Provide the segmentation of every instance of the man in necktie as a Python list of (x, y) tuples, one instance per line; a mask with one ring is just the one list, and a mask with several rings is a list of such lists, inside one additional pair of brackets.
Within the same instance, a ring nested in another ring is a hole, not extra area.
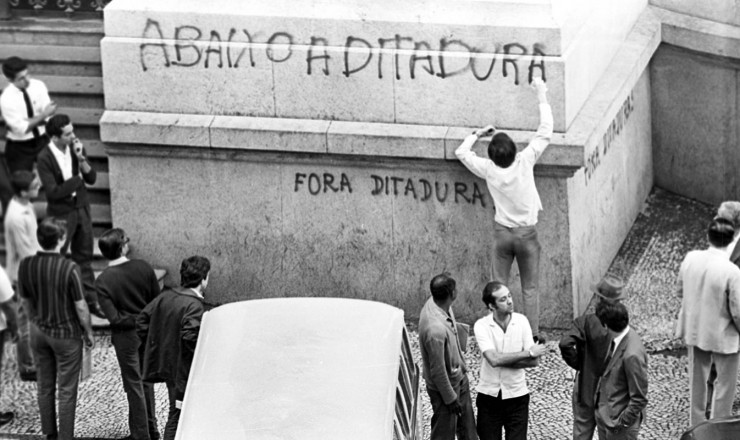
[(33, 171), (33, 166), (39, 153), (49, 141), (44, 128), (47, 119), (56, 112), (57, 106), (49, 97), (49, 92), (43, 82), (31, 78), (28, 73), (28, 63), (17, 57), (9, 57), (3, 64), (3, 73), (9, 84), (5, 87), (0, 95), (0, 110), (7, 129), (5, 145), (5, 158), (9, 170), (0, 169), (0, 201), (4, 210), (13, 195), (13, 190), (10, 184), (10, 175), (19, 170)]
[[(55, 114), (57, 108), (55, 103), (51, 101), (46, 87), (43, 82), (30, 78), (27, 63), (19, 57), (10, 57), (2, 64), (2, 70), (9, 83), (0, 94), (0, 111), (7, 128), (5, 155), (10, 174), (19, 170), (32, 171), (38, 154), (48, 142), (48, 138), (45, 133), (45, 124), (47, 119)], [(1, 198), (5, 207), (12, 196), (12, 189), (8, 195), (4, 190)]]
[(576, 371), (574, 384), (572, 404), (573, 410), (573, 440), (591, 440), (596, 427), (594, 408), (594, 394), (598, 380), (604, 370), (604, 361), (606, 357), (610, 339), (608, 332), (591, 309), (602, 302), (614, 302), (624, 300), (626, 296), (622, 279), (613, 275), (606, 275), (599, 283), (592, 288), (594, 293), (590, 303), (586, 308), (586, 312), (574, 320), (571, 327), (561, 339), (559, 345), (562, 357), (568, 365)]
[(606, 328), (611, 340), (610, 347), (604, 360), (604, 369), (596, 388), (595, 399), (595, 417), (600, 440), (634, 440), (638, 438), (640, 428), (645, 415), (645, 411), (648, 401), (648, 362), (647, 353), (639, 335), (629, 327), (629, 316), (626, 306), (620, 302), (611, 302), (601, 301), (596, 308), (596, 315)]

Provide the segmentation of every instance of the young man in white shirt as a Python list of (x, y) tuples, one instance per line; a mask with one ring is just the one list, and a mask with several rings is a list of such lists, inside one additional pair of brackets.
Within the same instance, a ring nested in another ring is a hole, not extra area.
[(534, 138), (525, 149), (518, 153), (516, 145), (506, 133), (500, 132), (495, 133), (488, 147), (488, 158), (478, 157), (471, 149), (481, 136), (494, 133), (495, 129), (492, 125), (476, 130), (464, 140), (455, 152), (458, 159), (475, 175), (485, 180), (495, 206), (494, 247), (494, 257), (492, 265), (493, 279), (507, 286), (513, 261), (516, 257), (521, 277), (524, 313), (530, 322), (534, 336), (539, 339), (539, 296), (537, 291), (540, 253), (541, 249), (535, 228), (542, 205), (535, 185), (533, 167), (549, 143), (553, 132), (553, 121), (552, 112), (547, 100), (547, 87), (541, 78), (535, 78), (531, 83), (537, 94), (539, 104), (540, 124)]
[(513, 303), (509, 289), (500, 282), (492, 281), (485, 286), (482, 297), (483, 301), (490, 313), (476, 322), (474, 326), (475, 337), (482, 355), (479, 381), (476, 389), (478, 393), (476, 403), (478, 410), (477, 429), (480, 440), (501, 439), (504, 427), (507, 440), (527, 440), (529, 393), (527, 388), (524, 368), (537, 366), (540, 357), (546, 354), (547, 350), (545, 346), (534, 342), (528, 320), (525, 316), (513, 311)]
[[(8, 204), (4, 220), (4, 226), (6, 250), (6, 267), (8, 276), (13, 286), (17, 289), (17, 277), (19, 264), (24, 258), (34, 255), (41, 249), (36, 236), (37, 230), (37, 220), (31, 200), (37, 197), (41, 186), (40, 180), (33, 172), (25, 170), (14, 171), (11, 177), (11, 184), (15, 195)], [(36, 381), (36, 370), (30, 344), (30, 327), (28, 313), (18, 300), (18, 341), (16, 347), (19, 374), (22, 381)]]
[(56, 104), (51, 101), (46, 87), (43, 82), (29, 77), (27, 63), (18, 57), (9, 57), (2, 65), (3, 74), (9, 82), (0, 96), (0, 111), (7, 127), (6, 158), (11, 173), (20, 169), (31, 171), (37, 155), (45, 145), (47, 140), (44, 127), (46, 120), (56, 112)]

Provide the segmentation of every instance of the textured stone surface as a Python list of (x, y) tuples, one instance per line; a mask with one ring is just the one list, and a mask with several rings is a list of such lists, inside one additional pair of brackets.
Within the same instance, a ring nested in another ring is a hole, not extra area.
[[(536, 128), (537, 120), (528, 110), (533, 99), (520, 91), (532, 75), (545, 77), (550, 85), (556, 130), (562, 132), (570, 125), (645, 8), (647, 0), (631, 0), (612, 7), (610, 1), (558, 3), (550, 2), (387, 2), (308, 2), (284, 8), (285, 2), (255, 2), (248, 6), (227, 4), (168, 0), (151, 5), (141, 0), (117, 4), (106, 10), (106, 36), (102, 44), (107, 109), (177, 113), (260, 116), (437, 125), (483, 125), (491, 121), (504, 128), (530, 130)], [(164, 89), (171, 91), (166, 95), (155, 92)]]
[(327, 133), (330, 124), (328, 121), (312, 120), (234, 117), (224, 116), (215, 116), (209, 128), (211, 147), (218, 148), (282, 151), (294, 151), (318, 153), (327, 153)]
[[(174, 275), (181, 259), (196, 252), (213, 258), (214, 273), (211, 284), (216, 303), (262, 297), (305, 295), (360, 297), (382, 300), (403, 308), (409, 316), (415, 316), (422, 304), (430, 277), (447, 269), (460, 279), (461, 291), (471, 298), (459, 316), (471, 318), (478, 314), (480, 289), (490, 278), (493, 213), (491, 199), (483, 181), (473, 176), (460, 163), (376, 158), (367, 160), (301, 158), (257, 152), (238, 154), (232, 150), (221, 159), (217, 151), (191, 160), (173, 151), (163, 157), (137, 157), (110, 152), (110, 177), (117, 185), (111, 197), (115, 225), (140, 232), (135, 248)], [(563, 326), (570, 314), (571, 302), (567, 271), (561, 269), (568, 260), (569, 247), (560, 229), (566, 222), (566, 212), (560, 205), (565, 198), (564, 180), (542, 176), (537, 182), (546, 209), (540, 216), (543, 251), (541, 281), (543, 326)], [(518, 299), (520, 289), (516, 269), (512, 275), (512, 289)]]
[(607, 126), (601, 134), (596, 146), (587, 152), (586, 166), (575, 174), (568, 182), (568, 211), (573, 277), (574, 314), (583, 311), (591, 295), (590, 286), (598, 281), (610, 264), (640, 211), (653, 183), (653, 163), (651, 143), (651, 129), (650, 74), (646, 70), (624, 100), (613, 104), (607, 114), (612, 115), (607, 121)]
[(213, 116), (198, 115), (168, 114), (158, 113), (118, 112), (106, 111), (101, 119), (101, 140), (105, 141), (126, 139), (126, 142), (135, 144), (176, 145), (195, 147), (209, 147), (211, 143), (208, 128), (213, 120)]
[(654, 79), (652, 96), (654, 124), (653, 145), (655, 168), (655, 180), (657, 185), (685, 196), (716, 204), (729, 198), (736, 198), (740, 187), (736, 171), (740, 165), (740, 156), (736, 147), (738, 139), (738, 89), (737, 68), (720, 58), (699, 55), (669, 46), (662, 46), (653, 59), (651, 66), (651, 75)]

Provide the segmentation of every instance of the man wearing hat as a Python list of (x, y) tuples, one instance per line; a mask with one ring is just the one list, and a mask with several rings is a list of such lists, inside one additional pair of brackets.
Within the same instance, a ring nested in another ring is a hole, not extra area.
[(574, 320), (571, 328), (561, 339), (559, 345), (562, 357), (569, 366), (576, 370), (573, 394), (573, 440), (592, 440), (596, 426), (594, 395), (598, 380), (604, 370), (604, 363), (610, 343), (609, 331), (604, 327), (594, 312), (588, 312), (602, 302), (618, 302), (626, 298), (623, 281), (618, 277), (607, 274), (599, 283), (592, 287), (594, 294), (584, 314)]

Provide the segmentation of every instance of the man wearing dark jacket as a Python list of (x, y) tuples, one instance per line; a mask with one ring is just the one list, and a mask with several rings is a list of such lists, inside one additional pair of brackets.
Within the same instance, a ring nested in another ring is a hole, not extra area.
[(146, 306), (138, 316), (136, 322), (137, 333), (144, 345), (143, 352), (143, 381), (148, 382), (166, 382), (170, 403), (168, 418), (165, 428), (164, 440), (174, 440), (180, 415), (180, 409), (192, 362), (200, 328), (201, 319), (205, 310), (203, 296), (209, 280), (210, 262), (206, 257), (192, 256), (182, 261), (180, 272), (181, 288), (167, 289)]
[(46, 129), (51, 139), (48, 145), (39, 153), (37, 161), (38, 172), (47, 201), (47, 215), (65, 219), (67, 226), (67, 239), (61, 250), (63, 256), (71, 249), (71, 257), (78, 265), (81, 271), (85, 297), (91, 312), (102, 317), (94, 286), (94, 276), (92, 268), (93, 246), (93, 232), (90, 205), (86, 186), (96, 183), (96, 173), (87, 160), (82, 143), (76, 138), (70, 118), (64, 114), (57, 114), (47, 121)]
[(160, 292), (159, 285), (155, 272), (149, 264), (142, 260), (130, 260), (126, 257), (129, 252), (129, 239), (122, 229), (116, 228), (104, 232), (100, 238), (98, 245), (104, 257), (110, 260), (108, 266), (95, 281), (95, 285), (101, 307), (110, 323), (111, 331), (111, 340), (115, 350), (121, 372), (123, 387), (127, 397), (129, 408), (129, 427), (131, 440), (159, 440), (155, 410), (153, 388), (153, 384), (142, 382), (140, 348), (141, 342), (136, 333), (136, 317)]
[[(596, 427), (594, 394), (598, 380), (604, 369), (604, 362), (610, 342), (609, 333), (594, 313), (585, 313), (573, 321), (571, 328), (561, 339), (559, 345), (563, 359), (571, 367), (576, 370), (576, 375), (573, 392), (573, 440), (591, 440)], [(591, 301), (597, 304), (605, 301), (612, 302), (620, 301), (625, 298), (622, 279), (607, 274), (593, 289), (594, 295)]]

